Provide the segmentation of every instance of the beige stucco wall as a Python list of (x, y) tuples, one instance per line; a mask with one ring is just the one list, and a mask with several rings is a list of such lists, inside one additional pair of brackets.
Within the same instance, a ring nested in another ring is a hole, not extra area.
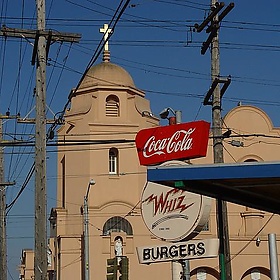
[[(152, 264), (148, 266), (139, 264), (136, 255), (136, 247), (164, 243), (152, 237), (142, 221), (139, 200), (146, 181), (146, 168), (139, 165), (136, 149), (134, 143), (123, 144), (68, 146), (59, 149), (58, 158), (58, 171), (62, 174), (61, 158), (65, 157), (65, 174), (64, 179), (59, 175), (58, 186), (58, 193), (59, 201), (65, 201), (65, 209), (61, 213), (62, 221), (58, 219), (57, 232), (60, 232), (60, 258), (58, 279), (82, 279), (83, 271), (83, 217), (81, 213), (81, 209), (90, 177), (95, 179), (96, 184), (92, 186), (89, 195), (90, 239), (90, 279), (106, 279), (106, 259), (114, 257), (114, 238), (119, 235), (123, 238), (124, 254), (130, 258), (130, 279), (171, 279), (171, 263)], [(133, 140), (137, 132), (141, 129), (159, 124), (158, 120), (149, 116), (141, 117), (141, 110), (150, 110), (148, 101), (135, 91), (124, 89), (103, 88), (98, 90), (92, 88), (80, 93), (73, 101), (64, 125), (59, 132), (60, 137), (67, 139), (94, 140), (128, 139)], [(269, 232), (280, 233), (276, 225), (280, 222), (278, 216), (233, 204), (228, 204), (228, 212), (233, 279), (250, 279), (251, 270), (255, 268), (261, 272), (261, 279), (269, 279), (266, 275), (269, 266), (267, 236)], [(230, 128), (234, 137), (224, 140), (224, 156), (225, 162), (242, 162), (247, 160), (268, 161), (279, 159), (280, 147), (278, 139), (269, 138), (261, 135), (279, 136), (279, 128), (274, 128), (268, 116), (258, 108), (250, 106), (240, 106), (235, 108), (224, 117), (225, 131)], [(124, 233), (114, 233), (102, 237), (102, 229), (106, 220), (113, 216), (125, 217), (133, 227), (133, 235), (129, 236)], [(197, 272), (202, 269), (207, 271), (207, 279), (217, 279), (219, 268), (218, 258), (190, 261), (191, 279), (197, 279)], [(111, 119), (105, 116), (105, 105), (107, 94), (116, 94), (120, 101), (120, 117)], [(108, 152), (111, 147), (119, 148), (119, 171), (117, 175), (108, 175)], [(209, 223), (209, 231), (203, 231), (196, 238), (205, 239), (217, 236), (215, 206), (214, 201)], [(210, 137), (207, 157), (201, 159), (193, 160), (192, 164), (212, 163), (212, 142)], [(260, 247), (256, 247), (254, 234), (270, 219), (268, 223), (258, 235), (261, 239)], [(243, 147), (235, 147), (230, 144), (231, 140), (243, 142)], [(65, 199), (62, 198), (62, 184), (65, 180)]]
[[(279, 216), (269, 213), (234, 204), (228, 203), (228, 214), (232, 271), (233, 279), (251, 279), (250, 273), (254, 267), (261, 272), (261, 279), (270, 279), (267, 275), (269, 268), (268, 243), (268, 233), (276, 233), (278, 241), (280, 232), (278, 225), (280, 221)], [(224, 126), (223, 133), (230, 128), (232, 137), (223, 140), (224, 150), (224, 161), (227, 163), (250, 161), (279, 161), (280, 157), (280, 139), (279, 137), (280, 129), (272, 126), (273, 125), (267, 114), (257, 107), (251, 106), (239, 106), (234, 108), (226, 114), (223, 120)], [(196, 268), (204, 264), (206, 267), (215, 267), (218, 271), (218, 262), (214, 260), (208, 260), (206, 261), (192, 261), (191, 266), (194, 274)], [(213, 150), (211, 138), (210, 138), (207, 157), (191, 161), (195, 164), (209, 163), (213, 162)], [(237, 147), (230, 144), (232, 140), (243, 142), (243, 146)], [(256, 239), (258, 236), (261, 240), (260, 246), (256, 246)], [(211, 221), (214, 230), (212, 234), (216, 232), (215, 222)], [(215, 206), (211, 214), (215, 216)], [(194, 275), (192, 279), (196, 279)], [(206, 278), (209, 279), (217, 279), (213, 278)], [(200, 236), (202, 238), (203, 232)]]
[[(91, 85), (87, 82), (88, 86), (78, 90), (71, 102), (71, 107), (65, 117), (65, 123), (58, 132), (60, 140), (64, 140), (67, 145), (58, 147), (58, 157), (57, 208), (52, 210), (53, 224), (51, 233), (54, 256), (54, 267), (57, 271), (57, 280), (76, 279), (84, 279), (83, 269), (84, 239), (83, 204), (89, 181), (92, 177), (96, 182), (89, 192), (90, 279), (97, 280), (106, 279), (106, 259), (114, 257), (114, 242), (117, 235), (123, 238), (123, 252), (129, 259), (130, 263), (129, 272), (131, 280), (153, 279), (169, 280), (172, 274), (171, 263), (156, 263), (149, 265), (140, 265), (136, 255), (136, 247), (164, 243), (151, 235), (142, 221), (140, 205), (141, 194), (146, 182), (146, 167), (140, 166), (135, 145), (133, 141), (137, 132), (141, 129), (158, 125), (158, 119), (147, 114), (141, 115), (143, 111), (150, 112), (149, 102), (141, 91), (128, 85)], [(228, 204), (228, 213), (233, 280), (244, 279), (251, 279), (250, 274), (254, 268), (261, 272), (261, 279), (270, 279), (267, 275), (269, 267), (267, 234), (273, 232), (279, 237), (279, 216), (233, 204)], [(224, 131), (231, 129), (233, 137), (224, 140), (224, 162), (242, 162), (247, 160), (272, 161), (280, 159), (280, 142), (278, 138), (270, 138), (266, 136), (279, 136), (280, 128), (274, 128), (268, 116), (258, 108), (251, 106), (239, 106), (230, 111), (224, 118)], [(197, 274), (201, 269), (207, 272), (206, 279), (218, 279), (219, 263), (217, 258), (190, 261), (191, 280), (199, 279)], [(132, 225), (133, 235), (128, 235), (123, 232), (113, 232), (109, 235), (103, 235), (102, 230), (106, 221), (113, 216), (123, 217)], [(115, 118), (106, 116), (105, 109), (106, 97), (112, 94), (118, 96), (120, 105), (120, 116)], [(201, 239), (217, 237), (215, 201), (209, 219), (209, 230), (201, 232), (196, 238)], [(116, 175), (108, 174), (108, 154), (111, 147), (117, 148), (119, 152), (119, 169)], [(114, 143), (84, 145), (80, 144), (69, 145), (68, 141), (125, 140), (132, 140), (132, 143)], [(207, 156), (200, 159), (192, 160), (192, 164), (213, 163), (211, 134), (210, 137)], [(232, 140), (243, 142), (243, 147), (235, 147), (230, 144)], [(260, 246), (255, 246), (256, 232), (261, 240)], [(258, 232), (263, 227), (262, 231)]]
[[(65, 118), (65, 124), (59, 131), (59, 138), (66, 140), (83, 140), (88, 139), (93, 141), (100, 140), (130, 140), (131, 142), (105, 144), (83, 145), (60, 147), (58, 153), (58, 207), (55, 211), (57, 218), (57, 224), (56, 235), (59, 236), (60, 244), (58, 250), (60, 256), (57, 262), (58, 279), (82, 279), (83, 271), (83, 216), (81, 212), (84, 196), (87, 190), (89, 180), (93, 178), (96, 182), (94, 186), (91, 186), (88, 199), (89, 203), (90, 273), (90, 278), (101, 279), (106, 278), (106, 260), (115, 256), (114, 247), (116, 236), (121, 236), (123, 240), (123, 253), (129, 257), (131, 275), (138, 275), (145, 278), (152, 274), (159, 277), (162, 273), (170, 274), (170, 265), (155, 271), (155, 267), (139, 266), (135, 253), (136, 244), (148, 244), (159, 241), (151, 237), (142, 220), (139, 201), (141, 193), (146, 181), (146, 168), (139, 165), (137, 154), (134, 141), (136, 133), (141, 129), (158, 125), (159, 120), (151, 116), (141, 116), (143, 111), (150, 112), (149, 102), (141, 91), (132, 88), (100, 86), (86, 88), (79, 90), (77, 95), (73, 98), (71, 106)], [(134, 235), (130, 236), (123, 233), (115, 233), (103, 236), (102, 231), (105, 221), (114, 216), (124, 217), (132, 225)], [(117, 118), (106, 116), (105, 111), (106, 98), (112, 94), (119, 98), (120, 114)], [(119, 152), (119, 167), (118, 174), (108, 174), (108, 156), (110, 148), (117, 148)]]
[(21, 259), (21, 263), (19, 267), (19, 270), (20, 274), (19, 279), (28, 280), (32, 280), (34, 277), (34, 251), (31, 249), (23, 249), (22, 252)]

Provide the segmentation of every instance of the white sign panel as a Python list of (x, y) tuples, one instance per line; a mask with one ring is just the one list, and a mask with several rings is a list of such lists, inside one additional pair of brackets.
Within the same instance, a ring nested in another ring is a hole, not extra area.
[(142, 202), (141, 207), (142, 213), (142, 217), (147, 227), (153, 235), (163, 240), (175, 242), (193, 238), (195, 236), (199, 233), (209, 218), (212, 200), (207, 197), (185, 191), (180, 189), (172, 188), (159, 184), (148, 182), (142, 193)]
[(196, 240), (185, 242), (172, 243), (164, 245), (163, 244), (156, 246), (152, 245), (154, 246), (136, 247), (137, 251), (139, 263), (143, 264), (147, 264), (157, 262), (161, 262), (181, 260), (188, 259), (197, 259), (211, 257), (217, 257), (218, 255), (219, 243), (219, 239), (208, 239), (206, 240)]

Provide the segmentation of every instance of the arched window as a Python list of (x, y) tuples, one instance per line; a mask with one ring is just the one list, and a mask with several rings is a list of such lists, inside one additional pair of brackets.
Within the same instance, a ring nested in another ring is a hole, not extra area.
[(119, 117), (120, 113), (119, 107), (119, 98), (117, 96), (113, 95), (109, 95), (106, 99), (106, 116), (111, 117)]
[(247, 159), (243, 162), (259, 162), (257, 160), (253, 159)]
[(133, 232), (131, 224), (125, 219), (119, 216), (114, 216), (106, 221), (103, 227), (103, 235), (108, 235), (112, 232), (124, 232), (128, 235), (133, 235)]
[(110, 148), (109, 153), (109, 174), (117, 174), (118, 172), (118, 149), (114, 148)]

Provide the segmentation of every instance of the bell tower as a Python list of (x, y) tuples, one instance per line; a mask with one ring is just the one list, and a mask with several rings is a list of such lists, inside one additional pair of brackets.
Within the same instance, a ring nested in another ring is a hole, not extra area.
[[(137, 263), (135, 252), (136, 233), (145, 232), (149, 240), (150, 236), (142, 220), (140, 210), (140, 201), (141, 193), (146, 183), (146, 167), (140, 166), (135, 145), (135, 137), (138, 131), (142, 129), (159, 125), (159, 119), (152, 115), (149, 102), (145, 97), (145, 93), (137, 89), (131, 76), (124, 68), (111, 62), (108, 42), (110, 30), (106, 24), (100, 31), (104, 33), (103, 37), (105, 41), (103, 59), (101, 63), (90, 68), (80, 85), (72, 96), (71, 105), (65, 116), (65, 122), (58, 132), (59, 141), (63, 141), (65, 145), (58, 147), (58, 176), (57, 207), (52, 210), (51, 219), (53, 223), (52, 238), (55, 245), (57, 274), (60, 274), (61, 279), (71, 278), (80, 280), (87, 265), (84, 258), (85, 252), (85, 241), (89, 242), (89, 275), (94, 274), (96, 279), (102, 279), (106, 273), (106, 259), (114, 257), (116, 250), (116, 242), (121, 240), (121, 250), (123, 255), (131, 258), (130, 264)], [(88, 206), (87, 210), (88, 240), (85, 240), (85, 208), (83, 204), (86, 192)], [(87, 194), (88, 186), (92, 178), (95, 182)], [(71, 269), (66, 267), (68, 263), (72, 263)]]

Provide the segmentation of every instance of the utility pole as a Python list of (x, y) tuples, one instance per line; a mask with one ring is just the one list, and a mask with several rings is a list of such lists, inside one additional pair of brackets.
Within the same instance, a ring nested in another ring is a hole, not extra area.
[[(34, 264), (34, 273), (35, 279), (47, 280), (47, 238), (46, 213), (47, 209), (46, 196), (46, 61), (47, 57), (46, 52), (46, 37), (38, 35), (37, 51), (36, 80), (36, 121), (35, 128), (36, 126), (35, 139), (35, 241)], [(45, 0), (36, 0), (37, 10), (37, 28), (38, 32), (45, 31)]]
[[(7, 255), (6, 234), (6, 194), (5, 196), (6, 191), (6, 187), (9, 185), (14, 185), (14, 183), (12, 183), (4, 182), (5, 178), (4, 177), (4, 158), (3, 147), (4, 146), (0, 145), (0, 271), (1, 279), (3, 280), (7, 280)], [(2, 145), (3, 139), (3, 120), (2, 122), (3, 117), (1, 115), (0, 117), (0, 142)], [(8, 118), (10, 117), (5, 117)]]
[[(230, 77), (224, 79), (220, 77), (220, 62), (219, 39), (219, 35), (220, 21), (234, 8), (234, 3), (230, 3), (219, 15), (219, 12), (224, 8), (224, 4), (222, 1), (221, 3), (211, 0), (211, 12), (201, 25), (195, 24), (196, 32), (200, 32), (208, 25), (206, 32), (210, 33), (207, 41), (203, 43), (201, 50), (201, 54), (205, 54), (209, 46), (211, 47), (211, 76), (212, 84), (204, 100), (204, 105), (212, 105), (212, 123), (213, 145), (213, 151), (214, 163), (224, 163), (223, 148), (222, 120), (221, 111), (221, 99), (231, 81)], [(230, 253), (229, 236), (228, 224), (227, 205), (226, 201), (222, 201), (219, 197), (216, 201), (217, 221), (217, 233), (220, 241), (219, 256), (220, 278), (222, 280), (232, 280)], [(221, 90), (220, 88), (220, 83), (224, 84)]]
[[(231, 268), (230, 251), (229, 236), (228, 221), (227, 206), (227, 202), (222, 200), (218, 198), (216, 202), (217, 220), (218, 234), (220, 242), (219, 258), (221, 278), (223, 280), (231, 280), (232, 278)], [(223, 148), (222, 127), (221, 104), (221, 94), (219, 82), (213, 91), (212, 100), (212, 120), (213, 142), (214, 163), (224, 163)], [(216, 34), (217, 35), (213, 37), (211, 47), (211, 74), (212, 84), (216, 79), (220, 79), (220, 61), (219, 38), (219, 26), (217, 26)], [(212, 25), (216, 24), (219, 25), (219, 19), (217, 14), (212, 21)], [(210, 0), (213, 7), (216, 2), (215, 0)]]
[[(231, 280), (232, 278), (231, 272), (230, 251), (229, 243), (228, 222), (227, 207), (227, 203), (218, 198), (216, 201), (218, 233), (220, 244), (219, 256), (220, 266), (221, 280)], [(218, 83), (213, 92), (212, 105), (212, 121), (213, 143), (214, 163), (224, 163), (222, 130), (221, 101), (220, 87)], [(212, 82), (220, 78), (220, 64), (219, 41), (219, 32), (217, 28), (217, 35), (213, 37), (211, 48), (211, 76)], [(212, 6), (216, 1), (212, 0)]]
[(36, 66), (36, 117), (35, 124), (36, 128), (35, 141), (35, 241), (34, 264), (34, 275), (36, 280), (47, 280), (47, 238), (46, 213), (47, 209), (46, 196), (46, 65), (48, 52), (51, 42), (56, 41), (78, 42), (81, 37), (80, 35), (71, 33), (64, 33), (49, 31), (45, 31), (45, 0), (36, 0), (37, 14), (37, 30), (27, 30), (3, 27), (2, 26), (0, 36), (11, 37), (16, 37), (30, 39), (30, 38), (35, 39), (32, 60), (32, 64)]
[[(6, 187), (3, 182), (4, 182), (4, 169), (3, 162), (4, 164), (3, 155), (3, 148), (4, 147), (0, 146), (0, 269), (1, 279), (6, 280), (7, 280), (7, 262), (6, 235), (6, 212), (5, 187)], [(0, 136), (1, 142), (3, 138), (2, 131), (2, 119), (0, 119)]]

